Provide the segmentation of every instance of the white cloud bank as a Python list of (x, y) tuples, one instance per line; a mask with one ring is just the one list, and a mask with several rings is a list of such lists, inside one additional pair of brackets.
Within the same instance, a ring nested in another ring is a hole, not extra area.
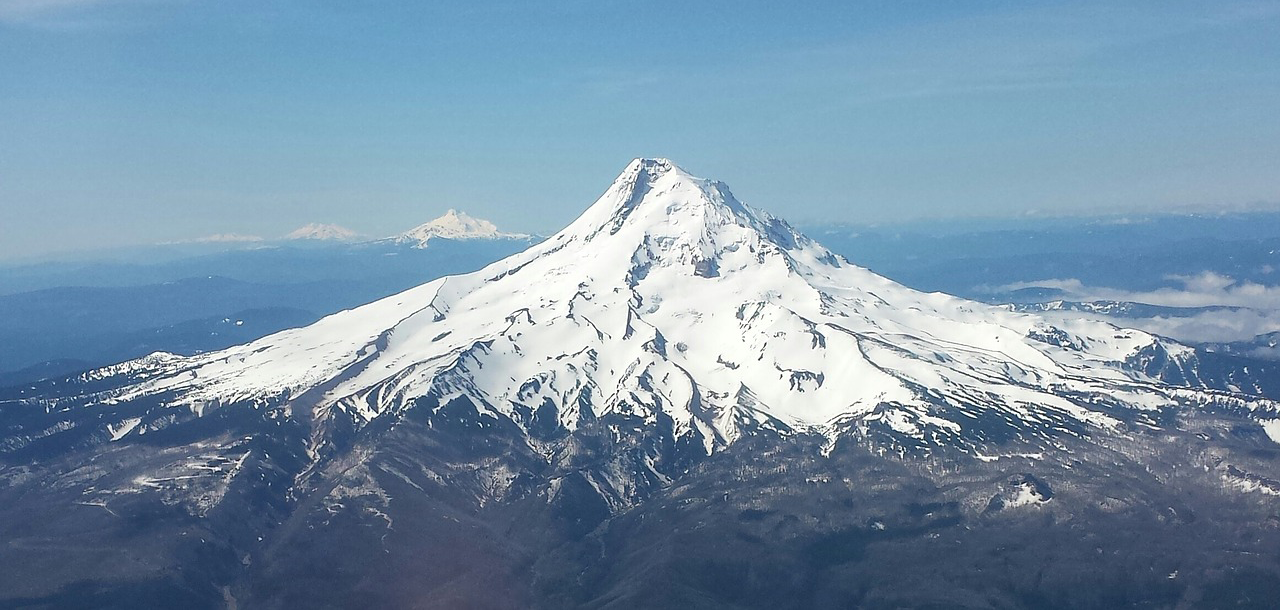
[(1124, 301), (1171, 307), (1198, 307), (1219, 306), (1242, 307), (1261, 309), (1280, 309), (1280, 286), (1270, 286), (1247, 281), (1241, 282), (1229, 276), (1208, 271), (1193, 275), (1172, 275), (1165, 278), (1182, 283), (1182, 288), (1162, 288), (1152, 291), (1130, 291), (1116, 288), (1089, 286), (1074, 278), (1018, 282), (996, 287), (995, 292), (1006, 292), (1030, 288), (1051, 288), (1061, 290), (1068, 300), (1083, 301), (1109, 300)]
[(1132, 327), (1188, 342), (1227, 342), (1248, 340), (1258, 335), (1280, 331), (1280, 286), (1270, 286), (1247, 281), (1238, 281), (1230, 276), (1208, 271), (1197, 274), (1169, 276), (1165, 278), (1180, 283), (1182, 288), (1162, 288), (1151, 291), (1131, 291), (1115, 288), (1090, 286), (1074, 278), (1012, 283), (993, 289), (999, 293), (1030, 288), (1051, 288), (1061, 290), (1066, 301), (1122, 301), (1169, 307), (1231, 307), (1240, 309), (1223, 309), (1207, 311), (1188, 316), (1117, 317), (1081, 312), (1050, 312), (1050, 317), (1093, 317), (1121, 326)]

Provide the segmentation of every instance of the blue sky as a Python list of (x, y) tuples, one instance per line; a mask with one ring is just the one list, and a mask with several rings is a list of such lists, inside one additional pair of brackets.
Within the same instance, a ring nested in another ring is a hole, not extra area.
[(572, 220), (633, 156), (668, 156), (696, 174), (723, 179), (746, 201), (797, 221), (881, 222), (925, 218), (1208, 208), (1280, 201), (1280, 2), (902, 2), (815, 3), (747, 2), (358, 2), (242, 0), (0, 0), (0, 260), (60, 250), (187, 239), (221, 232), (277, 236), (307, 222), (335, 222), (376, 236), (398, 232), (455, 206), (519, 232), (551, 232)]

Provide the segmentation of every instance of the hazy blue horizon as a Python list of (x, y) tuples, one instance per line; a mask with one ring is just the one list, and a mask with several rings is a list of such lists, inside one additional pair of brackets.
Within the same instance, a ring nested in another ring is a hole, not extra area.
[(276, 237), (309, 222), (335, 223), (378, 237), (404, 230), (454, 207), (495, 221), (505, 230), (547, 234), (577, 216), (633, 156), (667, 156), (696, 174), (725, 180), (742, 199), (800, 223), (900, 222), (916, 219), (1233, 209), (1280, 199), (1280, 4), (1251, 2), (1193, 3), (869, 3), (854, 7), (786, 7), (767, 2), (674, 7), (586, 1), (534, 6), (508, 2), (445, 8), (372, 3), (100, 0), (8, 0), (0, 9), (0, 261), (58, 252), (180, 240), (227, 233)]

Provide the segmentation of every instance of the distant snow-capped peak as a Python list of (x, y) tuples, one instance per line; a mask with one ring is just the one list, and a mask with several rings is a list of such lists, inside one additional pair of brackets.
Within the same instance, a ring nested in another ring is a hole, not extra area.
[(287, 234), (284, 239), (293, 240), (334, 240), (343, 241), (357, 239), (361, 235), (355, 231), (339, 225), (333, 224), (309, 223)]
[(398, 243), (414, 244), (419, 247), (426, 246), (432, 238), (458, 239), (490, 239), (511, 237), (516, 238), (526, 235), (502, 232), (490, 221), (473, 217), (465, 213), (450, 208), (444, 215), (391, 238)]

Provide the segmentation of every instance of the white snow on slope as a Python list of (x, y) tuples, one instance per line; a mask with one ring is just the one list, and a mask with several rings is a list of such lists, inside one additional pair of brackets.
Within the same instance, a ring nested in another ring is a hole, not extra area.
[(432, 238), (459, 239), (491, 239), (509, 237), (525, 237), (524, 235), (500, 232), (493, 223), (487, 220), (476, 218), (450, 208), (444, 215), (398, 235), (388, 238), (397, 243), (412, 244), (418, 247), (426, 247)]
[(117, 441), (125, 437), (130, 432), (137, 427), (141, 420), (140, 416), (132, 418), (128, 418), (116, 425), (108, 425), (107, 430), (111, 437), (111, 441)]
[[(240, 346), (166, 363), (168, 372), (131, 387), (112, 400), (172, 392), (172, 403), (198, 411), (243, 400), (282, 398), (322, 419), (343, 412), (361, 422), (403, 409), (419, 396), (466, 397), (524, 427), (544, 402), (556, 405), (556, 419), (572, 430), (588, 415), (630, 414), (650, 423), (669, 416), (678, 435), (693, 434), (710, 451), (737, 438), (755, 421), (836, 434), (841, 426), (877, 424), (923, 442), (941, 442), (962, 434), (982, 418), (1061, 431), (1064, 421), (1109, 428), (1117, 423), (1095, 404), (1150, 410), (1199, 396), (1194, 390), (1172, 390), (1120, 365), (1127, 358), (1161, 344), (1151, 335), (1085, 319), (1051, 326), (1043, 319), (940, 294), (914, 291), (843, 260), (769, 215), (740, 203), (723, 184), (694, 177), (665, 159), (636, 159), (583, 216), (552, 238), (471, 274), (442, 278), (405, 292)], [(1164, 344), (1173, 360), (1190, 356), (1188, 348)]]
[(1044, 504), (1050, 500), (1041, 495), (1034, 485), (1030, 483), (1024, 482), (1017, 486), (1016, 491), (1011, 499), (1006, 501), (1004, 506), (1007, 508), (1013, 508), (1023, 506)]
[(1280, 419), (1274, 419), (1272, 420), (1262, 420), (1259, 422), (1267, 436), (1273, 441), (1280, 444)]

